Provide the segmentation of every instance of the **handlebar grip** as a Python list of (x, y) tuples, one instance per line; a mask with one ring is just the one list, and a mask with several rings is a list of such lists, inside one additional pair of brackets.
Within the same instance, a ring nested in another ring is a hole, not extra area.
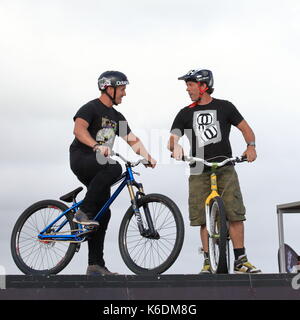
[(144, 166), (151, 164), (151, 162), (146, 159), (142, 159), (141, 162)]
[(247, 160), (247, 156), (243, 155), (244, 156), (237, 157), (235, 161), (233, 162), (239, 163), (248, 161)]

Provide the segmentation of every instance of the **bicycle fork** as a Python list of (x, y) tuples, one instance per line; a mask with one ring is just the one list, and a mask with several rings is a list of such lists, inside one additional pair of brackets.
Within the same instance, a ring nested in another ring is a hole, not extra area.
[(211, 232), (211, 222), (212, 224), (210, 217), (210, 208), (211, 202), (215, 197), (219, 196), (218, 192), (217, 183), (217, 177), (215, 173), (213, 172), (210, 177), (211, 183), (211, 192), (210, 194), (207, 198), (205, 202), (205, 206), (206, 222), (207, 226), (209, 226), (207, 229), (208, 233), (210, 237), (214, 237), (214, 236)]
[[(142, 218), (141, 213), (137, 204), (139, 197), (145, 196), (145, 195), (142, 184), (131, 181), (127, 184), (133, 210), (135, 216), (137, 221), (138, 228), (140, 232), (140, 234), (144, 237), (152, 239), (159, 239), (160, 237), (158, 233), (155, 229), (151, 216), (148, 204), (144, 204), (143, 207), (145, 215), (145, 217), (148, 227), (148, 229), (145, 228), (143, 222)], [(133, 186), (137, 187), (138, 190), (135, 195), (134, 191)]]

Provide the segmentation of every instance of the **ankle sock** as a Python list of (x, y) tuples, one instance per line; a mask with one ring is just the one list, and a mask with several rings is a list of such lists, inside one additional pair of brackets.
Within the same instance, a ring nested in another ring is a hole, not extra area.
[(238, 260), (239, 257), (245, 255), (245, 249), (244, 247), (242, 248), (238, 248), (234, 249), (234, 252), (235, 260)]

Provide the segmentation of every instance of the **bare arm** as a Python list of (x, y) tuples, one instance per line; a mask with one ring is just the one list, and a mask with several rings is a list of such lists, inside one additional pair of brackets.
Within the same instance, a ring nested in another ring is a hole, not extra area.
[(149, 161), (152, 164), (150, 165), (153, 169), (156, 165), (156, 160), (152, 158), (144, 146), (141, 140), (135, 135), (131, 132), (127, 135), (128, 136), (122, 137), (131, 147), (136, 154), (140, 155)]
[(172, 152), (172, 157), (173, 157), (177, 160), (181, 160), (184, 154), (182, 146), (178, 143), (180, 138), (180, 137), (172, 133), (169, 139), (167, 148)]
[(91, 136), (88, 130), (89, 124), (88, 122), (83, 119), (79, 118), (76, 118), (73, 132), (76, 138), (82, 143), (92, 148), (97, 142)]
[[(93, 139), (88, 130), (89, 124), (88, 122), (81, 118), (76, 118), (73, 132), (76, 138), (82, 143), (92, 148), (97, 144), (97, 140)], [(109, 156), (110, 154), (110, 148), (106, 146), (101, 146), (97, 147), (101, 153), (105, 156)]]
[[(244, 120), (242, 120), (237, 127), (242, 133), (246, 142), (247, 143), (251, 142), (255, 142), (255, 135), (253, 131), (246, 121)], [(255, 146), (247, 146), (247, 148), (243, 155), (246, 155), (249, 162), (252, 162), (256, 160), (257, 156)]]

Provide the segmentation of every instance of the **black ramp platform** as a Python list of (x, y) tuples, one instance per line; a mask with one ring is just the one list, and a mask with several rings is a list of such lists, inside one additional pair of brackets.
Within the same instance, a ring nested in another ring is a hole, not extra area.
[(144, 276), (124, 275), (96, 277), (81, 275), (30, 276), (20, 275), (10, 275), (2, 276), (1, 281), (0, 300), (115, 300), (228, 300), (300, 300), (300, 289), (295, 288), (295, 284), (300, 283), (300, 275), (296, 278), (297, 274), (275, 274), (239, 275), (232, 274), (228, 275), (174, 275)]

